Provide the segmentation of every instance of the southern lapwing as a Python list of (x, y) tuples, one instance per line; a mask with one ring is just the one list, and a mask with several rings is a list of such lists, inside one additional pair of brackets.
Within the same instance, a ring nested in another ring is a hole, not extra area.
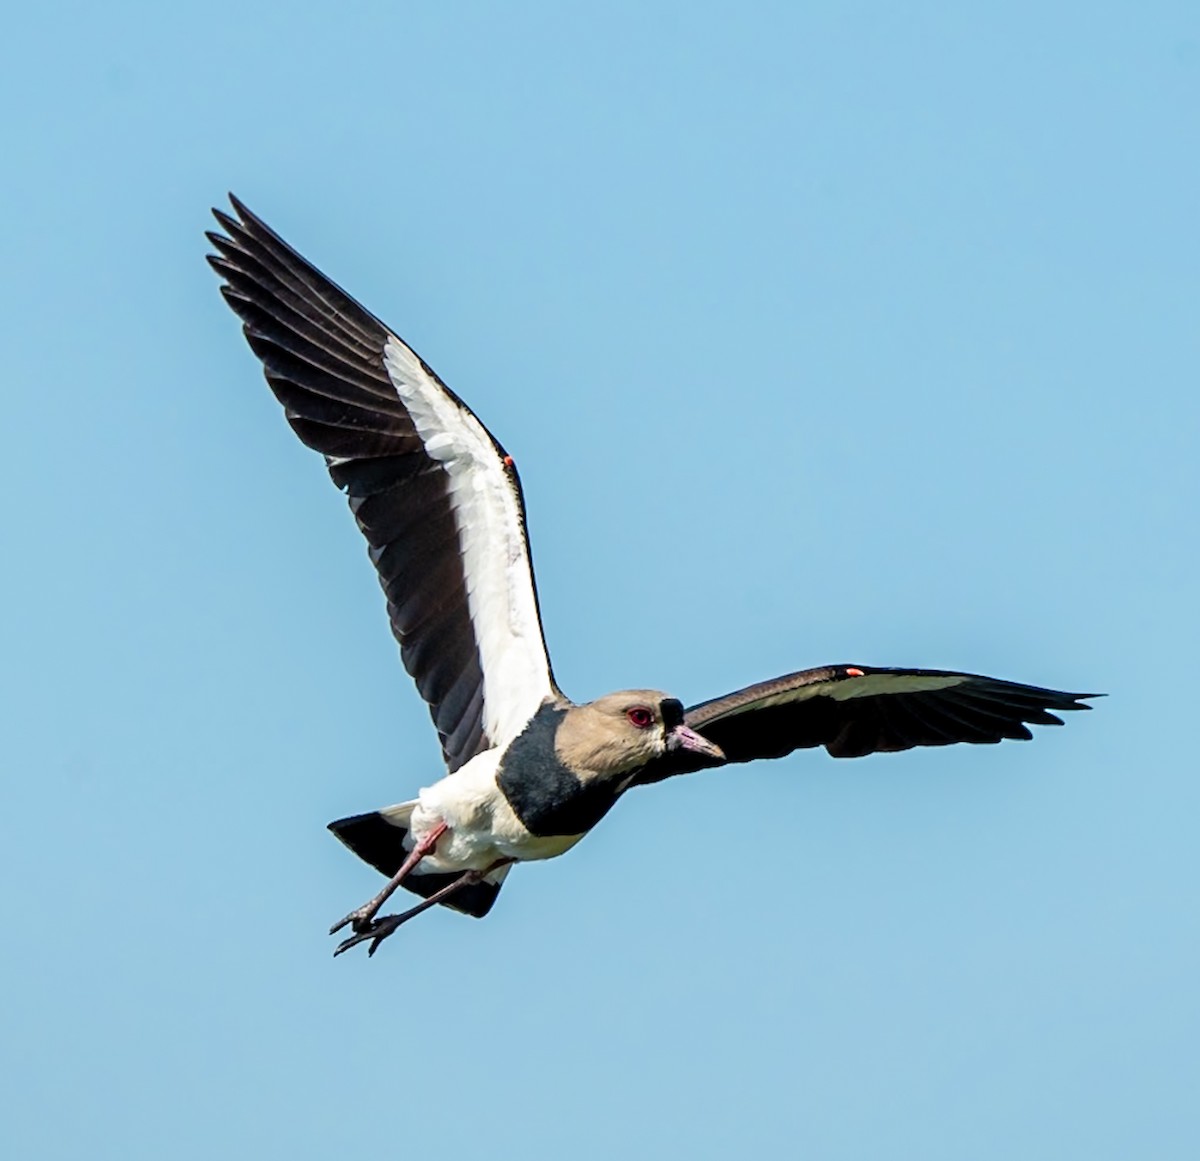
[[(1062, 725), (1053, 712), (1090, 708), (1075, 694), (959, 672), (835, 665), (790, 674), (688, 708), (660, 691), (640, 689), (613, 693), (586, 704), (571, 703), (555, 682), (543, 639), (519, 478), (513, 459), (470, 410), (405, 342), (306, 261), (232, 197), (236, 217), (213, 211), (225, 232), (207, 234), (220, 255), (208, 257), (289, 422), (304, 443), (320, 452), (368, 542), (405, 667), (430, 708), (449, 773), (410, 801), (329, 824), (335, 836), (390, 880), (379, 894), (333, 926), (353, 929), (334, 954), (368, 940), (371, 954), (400, 925), (437, 902), (478, 918), (488, 913), (512, 864), (558, 856), (576, 844), (630, 788), (708, 767), (785, 755), (799, 748), (823, 746), (835, 758), (929, 746), (1031, 738), (1027, 724)], [(401, 914), (380, 916), (380, 908), (399, 885), (425, 898)]]

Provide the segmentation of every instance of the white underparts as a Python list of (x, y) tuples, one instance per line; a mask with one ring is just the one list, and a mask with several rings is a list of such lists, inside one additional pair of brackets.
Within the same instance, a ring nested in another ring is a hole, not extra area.
[(445, 823), (448, 831), (438, 842), (435, 852), (423, 859), (419, 867), (426, 872), (452, 872), (484, 868), (504, 857), (526, 862), (554, 857), (573, 847), (582, 836), (534, 837), (519, 820), (495, 780), (501, 751), (493, 749), (479, 754), (453, 774), (420, 791), (415, 804), (403, 804), (410, 812), (405, 824), (411, 828), (405, 845), (410, 849), (440, 823)]

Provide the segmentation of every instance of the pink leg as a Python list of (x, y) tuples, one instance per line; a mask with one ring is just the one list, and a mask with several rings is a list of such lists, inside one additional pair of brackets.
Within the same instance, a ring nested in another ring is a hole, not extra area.
[(433, 852), (440, 838), (448, 829), (445, 823), (441, 822), (418, 842), (395, 874), (378, 894), (370, 901), (350, 913), (331, 927), (329, 934), (333, 934), (351, 923), (357, 933), (369, 928), (374, 917), (382, 906), (423, 858)]
[(373, 956), (379, 945), (401, 925), (410, 919), (434, 906), (462, 887), (481, 881), (491, 872), (517, 860), (502, 857), (483, 870), (469, 870), (412, 908), (400, 914), (385, 916), (360, 929), (356, 927), (356, 934), (343, 941), (334, 952), (335, 957), (360, 943), (371, 940), (368, 955)]

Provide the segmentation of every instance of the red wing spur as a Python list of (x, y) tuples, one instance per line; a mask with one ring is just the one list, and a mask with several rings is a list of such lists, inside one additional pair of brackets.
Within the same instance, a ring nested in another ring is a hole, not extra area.
[[(795, 672), (688, 708), (662, 691), (630, 688), (578, 705), (565, 696), (554, 679), (542, 633), (520, 482), (512, 457), (465, 404), (402, 339), (325, 277), (234, 198), (235, 217), (215, 210), (223, 232), (208, 235), (218, 254), (208, 258), (290, 425), (302, 441), (322, 455), (367, 541), (404, 665), (429, 707), (445, 759), (447, 774), (412, 800), (334, 821), (329, 827), (344, 844), (389, 880), (379, 894), (335, 924), (332, 933), (351, 928), (336, 953), (367, 941), (370, 953), (407, 920), (437, 903), (479, 918), (488, 913), (514, 864), (559, 856), (580, 841), (630, 788), (706, 768), (786, 755), (796, 749), (822, 746), (836, 758), (913, 748), (1031, 738), (1028, 725), (1060, 725), (1056, 712), (1090, 708), (1075, 694), (958, 672), (837, 665)], [(402, 914), (380, 915), (383, 904), (401, 885), (424, 899)]]

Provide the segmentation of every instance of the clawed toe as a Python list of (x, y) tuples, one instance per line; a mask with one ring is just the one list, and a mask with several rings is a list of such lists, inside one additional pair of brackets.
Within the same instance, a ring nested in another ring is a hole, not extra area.
[[(356, 933), (340, 943), (333, 953), (335, 957), (361, 943), (369, 941), (368, 956), (373, 956), (381, 943), (396, 930), (407, 917), (403, 915), (390, 915), (378, 918), (360, 929), (356, 924)], [(335, 931), (354, 919), (352, 915), (334, 927)]]
[(386, 893), (348, 915), (331, 929), (331, 935), (349, 924), (353, 925), (355, 934), (343, 941), (333, 953), (337, 956), (362, 942), (371, 941), (367, 955), (373, 956), (379, 945), (401, 925), (446, 899), (457, 890), (481, 881), (490, 873), (515, 861), (512, 857), (504, 857), (481, 869), (468, 869), (450, 883), (434, 892), (417, 905), (402, 913), (378, 917), (374, 916), (386, 895), (396, 886), (394, 880)]
[(329, 934), (335, 934), (348, 925), (352, 925), (355, 932), (360, 934), (370, 930), (372, 918), (366, 907), (360, 907), (349, 913), (330, 928)]

